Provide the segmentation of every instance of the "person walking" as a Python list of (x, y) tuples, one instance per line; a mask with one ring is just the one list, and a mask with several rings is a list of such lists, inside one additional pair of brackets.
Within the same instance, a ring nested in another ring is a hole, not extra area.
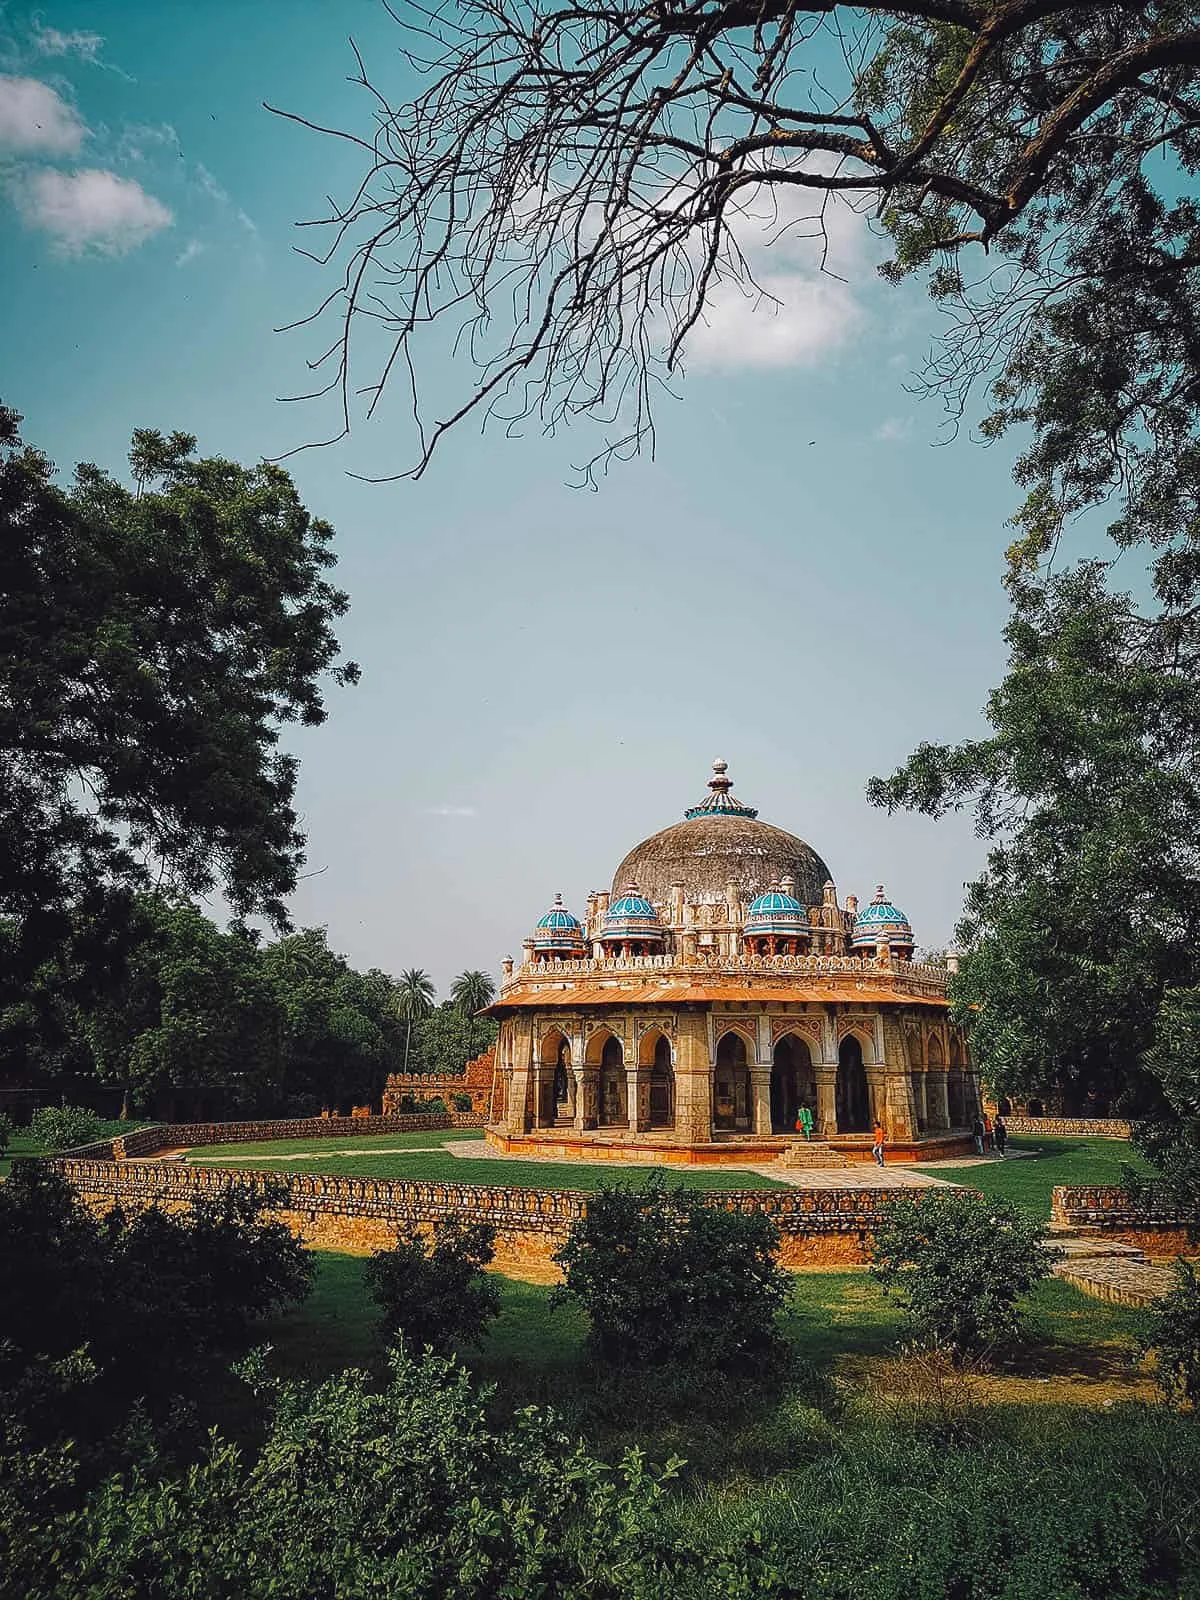
[(993, 1127), (993, 1135), (995, 1148), (1000, 1158), (1004, 1159), (1008, 1134), (1007, 1127), (1002, 1117), (997, 1113)]
[(993, 1125), (989, 1114), (985, 1111), (983, 1115), (984, 1137), (984, 1148), (985, 1152), (991, 1150), (993, 1141)]
[(972, 1135), (976, 1155), (981, 1157), (984, 1153), (984, 1125), (977, 1113), (972, 1126)]
[(881, 1167), (885, 1166), (884, 1153), (885, 1134), (881, 1120), (876, 1119), (873, 1132), (873, 1139), (872, 1154), (877, 1164)]
[(804, 1103), (800, 1108), (799, 1114), (803, 1135), (806, 1140), (811, 1140), (813, 1124), (813, 1115), (812, 1108)]

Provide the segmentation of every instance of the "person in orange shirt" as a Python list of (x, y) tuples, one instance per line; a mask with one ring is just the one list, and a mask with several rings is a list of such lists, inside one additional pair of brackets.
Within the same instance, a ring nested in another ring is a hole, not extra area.
[(874, 1126), (873, 1137), (872, 1155), (879, 1166), (884, 1167), (884, 1144), (885, 1138), (884, 1129), (881, 1121), (877, 1119)]

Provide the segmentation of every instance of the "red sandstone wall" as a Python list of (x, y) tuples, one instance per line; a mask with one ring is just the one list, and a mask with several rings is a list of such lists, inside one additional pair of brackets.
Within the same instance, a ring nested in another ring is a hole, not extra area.
[(462, 1075), (389, 1074), (383, 1097), (384, 1114), (395, 1114), (403, 1095), (408, 1094), (427, 1099), (441, 1096), (449, 1106), (451, 1095), (467, 1093), (471, 1095), (473, 1112), (480, 1114), (485, 1123), (490, 1115), (495, 1061), (494, 1047), (467, 1063)]
[(1046, 1117), (1033, 1118), (1013, 1115), (1004, 1119), (1009, 1133), (1015, 1135), (1052, 1135), (1090, 1137), (1107, 1137), (1115, 1139), (1130, 1139), (1132, 1124), (1125, 1120)]

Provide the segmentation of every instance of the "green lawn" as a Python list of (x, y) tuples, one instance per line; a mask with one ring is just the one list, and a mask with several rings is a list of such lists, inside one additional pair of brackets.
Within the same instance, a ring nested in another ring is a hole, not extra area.
[[(1122, 1168), (1129, 1166), (1142, 1173), (1150, 1170), (1129, 1142), (1115, 1139), (1050, 1136), (1012, 1138), (1009, 1145), (1010, 1156), (1006, 1160), (960, 1168), (942, 1164), (921, 1169), (934, 1176), (960, 1182), (988, 1196), (1008, 1198), (1042, 1218), (1050, 1215), (1050, 1192), (1055, 1185), (1105, 1185), (1122, 1183)], [(1030, 1152), (1016, 1158), (1014, 1151)]]
[[(332, 1148), (315, 1153), (315, 1140), (215, 1146), (188, 1151), (187, 1161), (304, 1174), (559, 1189), (589, 1192), (614, 1183), (641, 1184), (651, 1169), (632, 1165), (601, 1165), (480, 1157), (457, 1157), (444, 1150), (428, 1148), (454, 1140), (479, 1139), (476, 1131), (417, 1133), (346, 1140), (348, 1150), (392, 1150), (392, 1154), (343, 1154)], [(764, 1190), (788, 1187), (777, 1180), (746, 1170), (664, 1169), (670, 1183), (707, 1191)], [(267, 1156), (284, 1156), (297, 1152), (290, 1160), (263, 1160)]]
[(204, 1163), (214, 1158), (237, 1158), (239, 1164), (247, 1164), (242, 1157), (285, 1156), (301, 1152), (326, 1151), (332, 1156), (337, 1156), (339, 1148), (367, 1151), (405, 1149), (424, 1149), (455, 1141), (478, 1140), (481, 1136), (477, 1130), (434, 1130), (385, 1134), (314, 1137), (303, 1139), (226, 1143), (194, 1148), (188, 1151), (186, 1160)]
[(0, 1178), (7, 1176), (11, 1169), (13, 1158), (37, 1156), (45, 1153), (45, 1147), (30, 1137), (26, 1131), (15, 1135), (10, 1141), (4, 1154), (0, 1159)]

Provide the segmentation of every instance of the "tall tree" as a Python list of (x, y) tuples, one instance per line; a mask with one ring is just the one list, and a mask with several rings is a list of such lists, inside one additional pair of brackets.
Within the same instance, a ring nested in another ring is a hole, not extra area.
[(432, 1012), (436, 997), (436, 989), (433, 979), (425, 970), (413, 968), (402, 972), (397, 984), (396, 999), (397, 1014), (405, 1024), (405, 1034), (403, 1070), (408, 1071), (410, 1049), (413, 1027)]
[(968, 888), (965, 919), (958, 932), (966, 947), (951, 993), (989, 1082), (1001, 1093), (1026, 1094), (1057, 1083), (1069, 1097), (1124, 1095), (1134, 1109), (1169, 1118), (1187, 1100), (1180, 1087), (1146, 1052), (1159, 1035), (1163, 998), (1178, 986), (1200, 983), (1196, 931), (1200, 921), (1200, 683), (1191, 665), (1200, 617), (1176, 617), (1171, 632), (1140, 617), (1130, 597), (1110, 591), (1102, 564), (1089, 562), (1041, 584), (1014, 581), (1008, 672), (987, 705), (991, 736), (954, 746), (923, 744), (897, 774), (868, 786), (873, 802), (939, 815), (970, 802), (980, 834), (992, 841), (985, 874)]
[(48, 458), (20, 441), (17, 414), (0, 409), (0, 912), (9, 930), (5, 976), (18, 997), (39, 965), (61, 950), (79, 918), (104, 941), (129, 920), (135, 893), (154, 886), (189, 895), (220, 888), (238, 915), (257, 913), (282, 926), (305, 843), (294, 806), (297, 760), (279, 748), (280, 729), (290, 721), (315, 726), (326, 717), (321, 681), (353, 682), (358, 668), (341, 662), (332, 626), (348, 602), (327, 580), (332, 529), (305, 509), (286, 471), (267, 464), (247, 468), (221, 458), (199, 458), (191, 435), (136, 431), (129, 460), (137, 488), (130, 489), (94, 465), (78, 466), (69, 488), (56, 485)]
[(450, 997), (453, 1004), (467, 1016), (473, 1016), (495, 998), (495, 983), (488, 973), (475, 969), (468, 969), (457, 976), (451, 986)]

